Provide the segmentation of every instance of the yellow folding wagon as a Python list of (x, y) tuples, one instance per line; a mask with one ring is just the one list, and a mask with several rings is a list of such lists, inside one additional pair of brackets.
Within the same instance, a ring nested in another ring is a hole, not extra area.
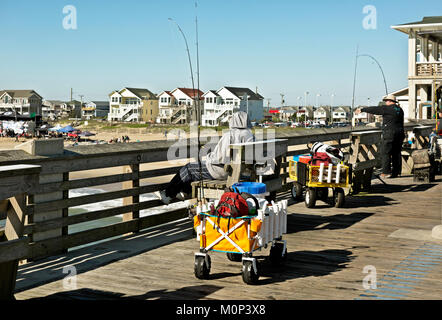
[(286, 241), (282, 240), (282, 235), (287, 232), (287, 200), (276, 203), (265, 204), (262, 210), (258, 210), (258, 215), (235, 218), (225, 218), (207, 213), (199, 213), (194, 218), (194, 225), (200, 245), (200, 251), (195, 254), (195, 264), (194, 268), (195, 276), (200, 279), (208, 279), (211, 267), (210, 251), (227, 253), (229, 261), (242, 262), (242, 277), (244, 282), (248, 284), (256, 284), (259, 278), (259, 272), (256, 258), (252, 257), (254, 252), (271, 245), (270, 254), (269, 258), (273, 265), (280, 265), (287, 257)]
[(305, 203), (307, 208), (314, 208), (317, 200), (321, 200), (325, 202), (329, 202), (329, 187), (333, 190), (332, 204), (338, 208), (343, 207), (345, 203), (345, 195), (344, 188), (348, 188), (350, 184), (351, 171), (350, 167), (342, 164), (335, 165), (331, 164), (321, 164), (316, 166), (301, 162), (290, 160), (289, 163), (289, 176), (294, 182), (292, 190), (292, 197), (296, 200), (301, 200), (304, 196), (305, 192)]

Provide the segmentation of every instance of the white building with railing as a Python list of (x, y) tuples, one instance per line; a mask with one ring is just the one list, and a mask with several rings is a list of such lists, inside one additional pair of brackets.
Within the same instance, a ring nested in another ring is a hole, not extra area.
[(109, 110), (108, 119), (109, 121), (126, 122), (138, 122), (142, 121), (142, 115), (143, 103), (151, 99), (156, 99), (156, 96), (152, 92), (147, 89), (133, 88), (124, 88), (121, 90), (112, 92), (109, 96)]
[(165, 91), (161, 92), (158, 96), (159, 102), (159, 114), (157, 118), (157, 123), (170, 124), (184, 124), (190, 121), (195, 102), (198, 100), (198, 96), (202, 101), (203, 94), (202, 91), (196, 89), (186, 88), (177, 88), (171, 91)]
[[(409, 101), (407, 110), (404, 110), (405, 118), (410, 119), (427, 119), (434, 116), (436, 102), (440, 106), (442, 101), (441, 97), (442, 87), (442, 16), (435, 16), (431, 17), (424, 17), (422, 21), (414, 22), (393, 26), (392, 28), (408, 35), (408, 43), (409, 47), (408, 58), (408, 78), (409, 88), (408, 97)], [(421, 103), (417, 102), (420, 95)]]
[(10, 111), (18, 113), (22, 115), (42, 115), (42, 105), (43, 99), (38, 93), (33, 90), (0, 90), (0, 113)]
[(264, 118), (263, 109), (263, 104), (264, 98), (259, 94), (247, 88), (227, 87), (223, 87), (217, 91), (211, 90), (207, 92), (203, 95), (204, 101), (204, 112), (202, 118), (202, 126), (212, 126), (227, 125), (233, 113), (239, 111), (249, 112), (248, 113), (250, 121), (255, 122), (260, 121)]

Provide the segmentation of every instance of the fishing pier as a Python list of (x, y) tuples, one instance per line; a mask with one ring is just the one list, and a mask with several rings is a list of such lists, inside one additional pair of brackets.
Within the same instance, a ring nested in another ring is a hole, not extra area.
[[(339, 129), (317, 129), (302, 133), (278, 134), (277, 139), (287, 139), (288, 152), (282, 159), (280, 176), (283, 187), (277, 194), (277, 199), (289, 199), (287, 235), (288, 260), (284, 266), (273, 268), (265, 258), (268, 254), (266, 249), (257, 253), (262, 272), (257, 286), (248, 286), (241, 281), (241, 265), (228, 260), (224, 254), (212, 255), (213, 266), (209, 280), (197, 280), (193, 274), (194, 254), (199, 248), (192, 232), (193, 224), (183, 203), (177, 202), (168, 207), (148, 194), (164, 189), (171, 177), (188, 159), (193, 141), (187, 142), (188, 154), (179, 155), (183, 163), (168, 163), (168, 151), (173, 142), (158, 141), (113, 145), (82, 146), (62, 149), (56, 140), (45, 143), (37, 142), (27, 150), (0, 151), (0, 201), (0, 212), (6, 220), (5, 228), (0, 231), (0, 275), (2, 299), (13, 298), (18, 300), (37, 299), (231, 299), (233, 292), (245, 299), (439, 299), (442, 295), (442, 241), (434, 236), (433, 228), (441, 224), (441, 179), (438, 175), (433, 183), (415, 183), (410, 172), (404, 172), (401, 178), (386, 180), (373, 179), (373, 166), (377, 163), (380, 131)], [(356, 173), (357, 192), (349, 196), (344, 208), (334, 208), (320, 202), (315, 209), (307, 209), (303, 203), (291, 200), (287, 158), (308, 152), (307, 144), (317, 141), (329, 143), (345, 149)], [(406, 130), (416, 132), (416, 149), (425, 149), (430, 126), (407, 124)], [(119, 200), (116, 206), (90, 210), (76, 211), (77, 207)], [(364, 279), (375, 272), (377, 288), (369, 287)], [(99, 192), (72, 196), (72, 191), (93, 188)], [(121, 218), (101, 224), (93, 224), (113, 217)], [(409, 157), (404, 153), (404, 162), (410, 166)], [(147, 210), (154, 210), (154, 214), (143, 214)], [(79, 225), (85, 226), (80, 230), (74, 227)]]

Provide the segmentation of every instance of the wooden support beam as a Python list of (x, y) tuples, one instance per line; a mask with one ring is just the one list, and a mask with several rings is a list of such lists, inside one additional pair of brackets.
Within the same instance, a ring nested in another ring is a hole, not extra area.
[[(124, 182), (122, 188), (127, 189), (140, 188), (140, 182), (139, 178), (140, 168), (139, 164), (134, 164), (129, 166), (125, 166), (123, 169), (123, 174), (134, 174), (135, 176), (133, 180), (128, 181)], [(139, 194), (134, 194), (133, 196), (124, 198), (123, 201), (123, 205), (125, 206), (134, 204), (138, 204), (140, 200)], [(134, 210), (133, 212), (127, 213), (123, 215), (123, 221), (129, 221), (137, 219), (141, 216), (139, 210)], [(139, 225), (136, 229), (136, 231), (139, 231)]]

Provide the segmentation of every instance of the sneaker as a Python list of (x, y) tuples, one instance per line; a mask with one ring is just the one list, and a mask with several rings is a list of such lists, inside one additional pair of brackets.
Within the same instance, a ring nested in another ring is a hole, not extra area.
[(179, 192), (176, 197), (177, 199), (181, 201), (185, 201), (186, 200), (188, 196), (187, 194), (183, 192)]
[(166, 195), (166, 193), (164, 189), (163, 191), (159, 191), (155, 192), (155, 194), (159, 199), (160, 200), (165, 204), (167, 205), (170, 204), (170, 203), (172, 199)]

